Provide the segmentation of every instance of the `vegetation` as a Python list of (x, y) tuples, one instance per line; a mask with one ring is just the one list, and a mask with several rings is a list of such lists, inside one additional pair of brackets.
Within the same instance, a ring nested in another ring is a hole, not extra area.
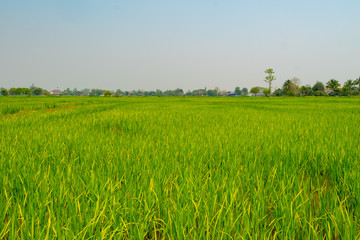
[(106, 90), (104, 92), (104, 96), (106, 96), (110, 97), (112, 94), (110, 91)]
[(337, 80), (333, 79), (332, 79), (328, 81), (326, 85), (326, 87), (333, 91), (334, 94), (337, 94), (339, 91), (340, 84)]
[(325, 91), (325, 87), (323, 83), (318, 81), (317, 81), (312, 88), (313, 91), (316, 92), (321, 91)]
[(9, 89), (10, 95), (30, 95), (30, 91), (31, 92), (29, 88), (11, 88)]
[(276, 79), (273, 74), (275, 73), (273, 69), (270, 68), (265, 70), (265, 73), (268, 74), (265, 78), (265, 82), (268, 83), (269, 86), (268, 91), (264, 92), (265, 95), (271, 97), (271, 95), (272, 83)]
[(299, 84), (298, 86), (299, 81), (300, 80), (296, 78), (292, 78), (291, 80), (289, 79), (284, 82), (283, 86), (282, 90), (283, 88), (284, 95), (289, 96), (294, 96), (298, 93), (299, 89)]
[(257, 87), (253, 87), (252, 89), (251, 87), (250, 93), (255, 94), (253, 95), (258, 96), (256, 95), (260, 93), (260, 89)]
[(8, 94), (9, 94), (7, 89), (3, 88), (2, 88), (0, 92), (1, 95), (4, 96), (8, 96)]
[(360, 129), (358, 125), (360, 110), (360, 98), (274, 98), (270, 100), (262, 98), (91, 98), (62, 97), (56, 98), (32, 97), (0, 97), (0, 145), (0, 239), (222, 239), (360, 239), (360, 163)]
[(0, 4), (0, 65), (0, 240), (256, 240), (360, 240), (360, 77), (360, 63), (356, 64), (360, 51), (360, 31), (355, 29), (360, 22), (360, 1), (174, 1), (28, 0), (3, 0)]
[(264, 89), (263, 91), (264, 95), (268, 97), (269, 96), (270, 97), (271, 96), (270, 91), (269, 89)]
[[(116, 97), (123, 96), (213, 96), (248, 96), (249, 92), (247, 88), (236, 87), (233, 91), (220, 90), (219, 88), (209, 89), (206, 88), (202, 89), (189, 90), (185, 92), (181, 89), (169, 90), (163, 91), (159, 89), (155, 91), (146, 91), (142, 90), (124, 91), (118, 89), (114, 91), (98, 89), (90, 89), (86, 88), (82, 90), (74, 89), (72, 90), (68, 88), (62, 91), (58, 89), (49, 92), (45, 89), (40, 88), (33, 85), (29, 88), (11, 88), (8, 90), (0, 87), (1, 95), (5, 96), (10, 95), (52, 95), (75, 96), (112, 96)], [(312, 88), (310, 85), (300, 86), (300, 79), (295, 77), (284, 82), (282, 88), (278, 88), (273, 92), (271, 91), (272, 83), (275, 79), (273, 69), (268, 69), (264, 72), (268, 74), (264, 80), (269, 84), (268, 89), (264, 91), (265, 88), (257, 86), (250, 89), (251, 96), (331, 96), (355, 96), (360, 95), (360, 78), (353, 80), (347, 80), (342, 87), (338, 81), (334, 79), (329, 80), (326, 84), (326, 89), (324, 83), (317, 81)]]

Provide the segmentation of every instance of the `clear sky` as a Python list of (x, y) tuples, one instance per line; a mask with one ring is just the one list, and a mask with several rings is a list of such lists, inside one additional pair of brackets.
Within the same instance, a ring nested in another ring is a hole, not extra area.
[(343, 82), (360, 76), (360, 1), (356, 0), (298, 0), (259, 0), (255, 1), (227, 0), (115, 0), (0, 0), (0, 87), (28, 87), (32, 84), (51, 90), (55, 88), (91, 88), (133, 90), (141, 89), (148, 90), (181, 88), (185, 90), (205, 87), (232, 90), (237, 86), (243, 87), (266, 86), (264, 70), (270, 67), (274, 69), (276, 77), (275, 86), (281, 86), (285, 80), (294, 77), (300, 78), (302, 84), (313, 84), (317, 81), (327, 82), (331, 77)]

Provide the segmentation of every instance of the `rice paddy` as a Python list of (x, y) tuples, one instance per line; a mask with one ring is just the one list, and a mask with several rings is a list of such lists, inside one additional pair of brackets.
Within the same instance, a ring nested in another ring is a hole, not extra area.
[(140, 97), (0, 97), (0, 239), (360, 239), (360, 98), (272, 98)]

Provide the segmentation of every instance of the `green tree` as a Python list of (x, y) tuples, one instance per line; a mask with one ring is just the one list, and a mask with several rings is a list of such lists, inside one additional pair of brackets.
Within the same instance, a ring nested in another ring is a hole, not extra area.
[(163, 94), (161, 90), (160, 89), (156, 89), (156, 95), (158, 96), (162, 96)]
[(360, 93), (360, 76), (358, 79), (354, 80), (354, 86), (358, 85), (357, 89), (355, 89), (354, 94), (355, 95), (359, 95)]
[(269, 96), (270, 94), (270, 90), (268, 89), (264, 89), (263, 92), (265, 95), (265, 96)]
[(178, 88), (174, 90), (175, 97), (176, 96), (183, 96), (184, 95), (184, 91), (182, 89)]
[(298, 94), (299, 90), (300, 82), (301, 82), (299, 78), (295, 77), (294, 76), (291, 80), (292, 84), (292, 92), (293, 90), (294, 94)]
[(332, 90), (334, 95), (335, 95), (339, 94), (339, 90), (338, 88), (340, 87), (340, 83), (336, 80), (334, 79), (329, 80), (326, 84), (326, 86), (327, 88)]
[(234, 92), (235, 92), (236, 95), (240, 96), (242, 92), (241, 91), (240, 87), (236, 87)]
[(289, 79), (285, 81), (282, 88), (283, 92), (287, 93), (288, 91), (292, 91), (292, 84), (291, 79), (290, 81)]
[(117, 94), (118, 96), (124, 94), (122, 93), (124, 92), (119, 89), (118, 88), (115, 92), (116, 96)]
[(332, 79), (328, 81), (326, 85), (326, 87), (332, 90), (338, 89), (340, 87), (340, 83), (336, 80), (334, 79)]
[(290, 91), (287, 91), (286, 94), (286, 96), (295, 96), (294, 92)]
[(71, 93), (72, 95), (79, 96), (82, 94), (81, 91), (80, 91), (76, 88), (74, 88)]
[(252, 89), (251, 87), (250, 93), (254, 94), (256, 97), (257, 95), (260, 91), (261, 90), (257, 87), (253, 87)]
[(107, 90), (106, 90), (104, 92), (104, 96), (109, 97), (113, 94), (109, 91)]
[(350, 80), (348, 80), (344, 83), (343, 90), (345, 94), (346, 95), (350, 95), (351, 97), (352, 93), (352, 89), (355, 84), (356, 86), (356, 81)]
[(304, 86), (300, 87), (299, 92), (300, 90), (300, 93), (304, 96), (311, 96), (313, 93), (312, 87), (307, 85), (308, 86)]
[(247, 88), (243, 88), (241, 91), (241, 95), (244, 96), (248, 96), (248, 92), (249, 92)]
[(15, 93), (16, 91), (16, 95), (21, 95), (23, 93), (23, 89), (21, 88), (16, 88)]
[(12, 95), (16, 95), (17, 93), (17, 88), (10, 88), (9, 90), (9, 94)]
[(354, 81), (354, 84), (355, 86), (358, 85), (358, 89), (356, 91), (355, 95), (359, 95), (360, 93), (360, 77)]
[(315, 92), (320, 91), (324, 91), (325, 89), (325, 87), (323, 83), (318, 81), (313, 85), (312, 90)]
[[(297, 94), (298, 92), (299, 87), (300, 79), (293, 77), (291, 80), (289, 79), (284, 82), (283, 87), (283, 92), (287, 95), (289, 96), (293, 96)], [(292, 93), (289, 95), (288, 94), (290, 92)]]
[(43, 89), (38, 87), (35, 87), (33, 91), (33, 94), (36, 95), (42, 95), (43, 91)]
[(276, 81), (276, 79), (273, 74), (275, 73), (273, 69), (269, 68), (270, 69), (266, 69), (265, 72), (267, 74), (268, 74), (265, 78), (265, 80), (263, 80), (269, 84), (269, 88), (268, 88), (270, 95), (269, 93), (269, 97), (271, 97), (271, 89), (272, 83), (275, 79)]
[(216, 89), (212, 90), (211, 89), (207, 90), (207, 95), (210, 96), (217, 96), (217, 90)]
[(9, 93), (7, 89), (3, 88), (1, 90), (1, 95), (4, 96), (8, 96)]
[(358, 88), (360, 88), (360, 76), (357, 80), (356, 78), (354, 85), (358, 85)]
[(29, 88), (23, 88), (22, 91), (23, 94), (28, 95), (30, 96), (31, 92)]
[(86, 96), (88, 96), (90, 93), (90, 89), (86, 88), (85, 87), (82, 91), (81, 89), (81, 93)]
[(277, 88), (279, 89), (276, 89), (273, 93), (274, 96), (283, 96), (284, 94), (282, 90), (283, 89)]
[(172, 90), (168, 90), (164, 91), (164, 96), (175, 96), (175, 92)]
[(91, 96), (99, 96), (103, 94), (105, 92), (103, 90), (99, 89), (91, 89), (90, 93), (88, 94)]

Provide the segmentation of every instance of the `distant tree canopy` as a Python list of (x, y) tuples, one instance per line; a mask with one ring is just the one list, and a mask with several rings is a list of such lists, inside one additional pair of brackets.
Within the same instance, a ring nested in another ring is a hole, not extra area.
[[(68, 88), (62, 91), (58, 89), (49, 92), (45, 89), (43, 89), (32, 84), (29, 88), (9, 88), (11, 89), (0, 88), (1, 96), (14, 95), (55, 95), (84, 96), (156, 96), (236, 96), (248, 96), (250, 91), (246, 88), (235, 87), (234, 91), (221, 90), (217, 87), (210, 89), (204, 88), (185, 91), (183, 89), (177, 88), (173, 90), (167, 90), (163, 91), (159, 89), (148, 91), (139, 89), (130, 91), (125, 91), (118, 89), (114, 91), (99, 89), (93, 89), (85, 88), (81, 90)], [(330, 79), (325, 86), (323, 82), (317, 81), (312, 87), (309, 85), (305, 85), (301, 86), (299, 78), (294, 77), (283, 82), (282, 87), (277, 89), (273, 92), (271, 92), (272, 83), (275, 79), (274, 74), (274, 70), (269, 68), (264, 72), (268, 74), (265, 78), (265, 82), (269, 83), (268, 90), (260, 86), (251, 88), (250, 93), (255, 96), (263, 95), (268, 96), (351, 96), (360, 95), (360, 76), (354, 80), (350, 79), (345, 82), (342, 87), (338, 80), (334, 79)]]
[(325, 87), (323, 83), (318, 81), (313, 85), (312, 90), (315, 92), (320, 91), (324, 91), (325, 89)]
[(213, 90), (207, 90), (207, 95), (210, 96), (217, 96), (217, 90), (215, 89)]
[(334, 79), (329, 80), (326, 84), (326, 87), (332, 90), (336, 90), (340, 87), (340, 83), (336, 80)]
[(8, 96), (9, 93), (7, 89), (3, 88), (2, 88), (0, 93), (1, 93), (2, 96)]
[(248, 94), (248, 89), (246, 88), (241, 89), (240, 87), (236, 87), (234, 91), (235, 95), (240, 96), (247, 96)]
[(255, 94), (253, 95), (258, 96), (256, 95), (260, 93), (260, 89), (257, 87), (253, 87), (252, 89), (251, 87), (250, 93)]
[(10, 88), (9, 92), (11, 96), (12, 95), (30, 95), (30, 89), (28, 88)]
[(106, 90), (104, 92), (104, 96), (110, 97), (112, 94), (110, 91)]
[(295, 96), (299, 91), (299, 87), (300, 79), (299, 79), (295, 77), (294, 78), (286, 80), (283, 85), (282, 89), (284, 94), (288, 96)]
[(97, 89), (91, 89), (89, 95), (90, 96), (99, 96), (103, 95), (104, 91), (105, 90)]
[(124, 92), (119, 89), (118, 88), (115, 92), (115, 95), (119, 95), (119, 96), (124, 94)]
[(263, 92), (265, 95), (266, 96), (270, 96), (270, 90), (268, 89), (264, 89)]
[(247, 88), (243, 88), (241, 91), (241, 95), (244, 96), (248, 96), (248, 92), (249, 92)]
[(284, 95), (282, 89), (279, 88), (277, 89), (272, 93), (274, 97), (275, 96), (283, 96)]
[(357, 79), (356, 79), (354, 84), (357, 85), (358, 85), (359, 90), (360, 88), (360, 77)]
[(350, 79), (348, 80), (344, 83), (342, 91), (342, 95), (347, 96), (351, 96), (356, 89), (355, 86), (357, 83), (355, 79), (355, 81)]
[(308, 85), (306, 86), (301, 86), (299, 89), (300, 93), (304, 96), (311, 96), (313, 93), (312, 87)]
[(42, 95), (43, 91), (43, 89), (38, 87), (36, 87), (34, 88), (32, 93), (34, 94), (32, 95)]
[(174, 90), (167, 90), (163, 92), (163, 95), (166, 96), (182, 96), (184, 95), (184, 91), (182, 89), (178, 88)]

